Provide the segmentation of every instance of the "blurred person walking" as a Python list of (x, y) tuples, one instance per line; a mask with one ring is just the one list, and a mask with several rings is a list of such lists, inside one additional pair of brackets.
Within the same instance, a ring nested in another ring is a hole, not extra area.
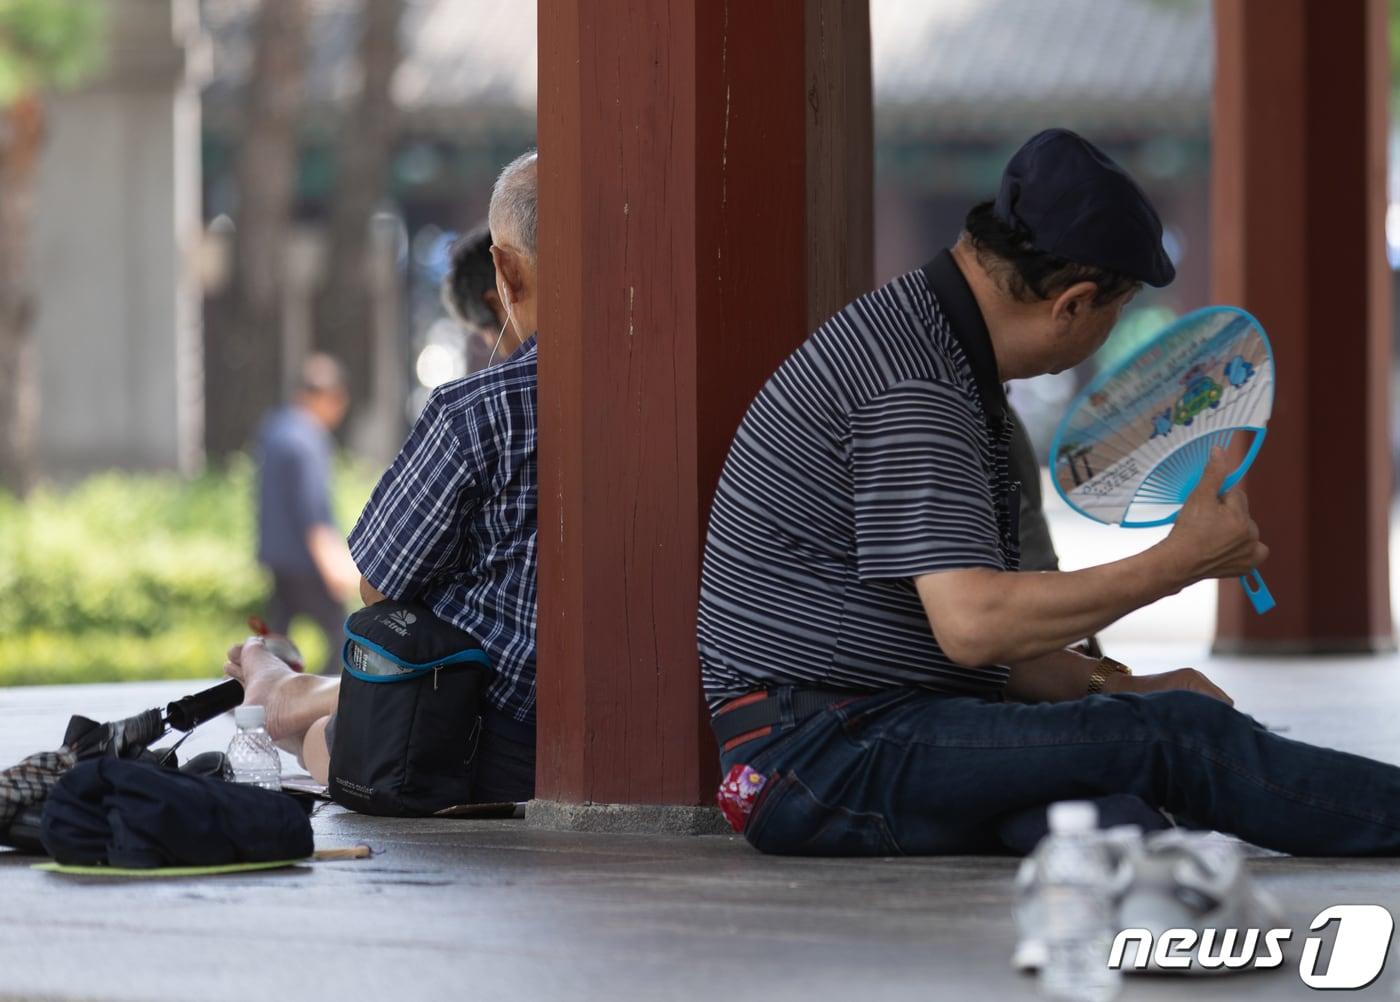
[(359, 575), (333, 517), (330, 494), (333, 444), (332, 432), (343, 422), (349, 403), (344, 368), (329, 355), (315, 354), (305, 360), (295, 401), (273, 412), (262, 423), (258, 443), (258, 560), (272, 575), (273, 592), (267, 611), (267, 625), (273, 633), (286, 634), (294, 617), (307, 616), (326, 634), (328, 652), (321, 674), (337, 673), (344, 637), (345, 602), (358, 591)]

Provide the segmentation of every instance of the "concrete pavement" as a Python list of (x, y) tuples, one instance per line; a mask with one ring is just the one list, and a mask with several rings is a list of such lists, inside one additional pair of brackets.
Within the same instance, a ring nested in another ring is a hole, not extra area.
[[(320, 847), (368, 841), (382, 852), (371, 860), (307, 865), (285, 871), (198, 880), (126, 882), (68, 878), (32, 871), (29, 860), (0, 851), (0, 999), (394, 999), (839, 999), (1035, 999), (1035, 983), (1010, 972), (1012, 861), (1005, 858), (812, 860), (760, 857), (737, 838), (632, 836), (531, 831), (518, 821), (410, 821), (364, 818), (327, 806), (313, 819)], [(1393, 658), (1268, 663), (1221, 661), (1202, 664), (1252, 713), (1296, 736), (1399, 762), (1400, 662)], [(0, 690), (0, 761), (54, 744), (70, 711), (101, 717), (124, 715), (192, 690), (187, 682)], [(1400, 915), (1400, 862), (1251, 859), (1257, 879), (1283, 899), (1300, 942), (1311, 917), (1329, 903), (1380, 903)], [(1278, 972), (1205, 980), (1133, 979), (1124, 999), (1282, 999), (1311, 997), (1291, 962)], [(1118, 647), (1115, 654), (1142, 667), (1202, 661), (1199, 650)], [(222, 747), (232, 725), (221, 719), (197, 734), (190, 750)], [(1400, 974), (1399, 961), (1363, 997), (1393, 998)]]

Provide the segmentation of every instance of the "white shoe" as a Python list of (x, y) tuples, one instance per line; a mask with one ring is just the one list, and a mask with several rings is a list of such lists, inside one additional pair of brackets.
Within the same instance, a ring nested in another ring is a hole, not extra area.
[[(1253, 884), (1239, 850), (1209, 834), (1175, 829), (1152, 833), (1144, 839), (1136, 826), (1121, 826), (1102, 833), (1116, 866), (1113, 888), (1117, 931), (1136, 927), (1151, 931), (1154, 943), (1168, 929), (1216, 930), (1218, 935), (1229, 929), (1262, 931), (1280, 926), (1281, 910), (1273, 896)], [(1012, 959), (1014, 969), (1023, 972), (1037, 971), (1045, 962), (1044, 919), (1035, 854), (1023, 860), (1016, 876), (1018, 940)], [(1184, 968), (1160, 968), (1153, 959), (1144, 970), (1160, 973), (1222, 973), (1231, 970), (1222, 966), (1208, 969), (1195, 962)], [(1132, 973), (1136, 944), (1131, 944), (1122, 969)]]
[[(1209, 834), (1178, 829), (1155, 833), (1138, 845), (1125, 860), (1131, 871), (1131, 880), (1118, 904), (1118, 930), (1137, 928), (1150, 930), (1154, 942), (1169, 929), (1194, 929), (1202, 937), (1207, 930), (1215, 930), (1214, 936), (1224, 936), (1227, 930), (1237, 930), (1240, 937), (1252, 929), (1262, 932), (1281, 925), (1282, 912), (1275, 897), (1253, 884), (1239, 849)], [(1153, 958), (1145, 969), (1158, 973), (1226, 973), (1232, 970), (1221, 965), (1209, 969), (1196, 961), (1183, 967), (1161, 968)], [(1137, 970), (1132, 966), (1135, 944), (1125, 959), (1124, 971)]]

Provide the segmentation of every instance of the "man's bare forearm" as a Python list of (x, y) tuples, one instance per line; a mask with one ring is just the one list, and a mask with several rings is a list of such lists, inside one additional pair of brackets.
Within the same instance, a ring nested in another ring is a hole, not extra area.
[(1024, 573), (987, 570), (955, 572), (956, 577), (934, 574), (916, 580), (939, 643), (953, 659), (966, 664), (1016, 664), (1033, 660), (1058, 651), (1106, 627), (1128, 613), (1176, 592), (1192, 581), (1165, 542), (1130, 558), (1077, 571)]
[[(1088, 695), (1090, 678), (1100, 661), (1069, 650), (1062, 650), (1013, 665), (1003, 694), (1009, 700), (1019, 702), (1057, 702), (1078, 699)], [(1231, 697), (1195, 668), (1186, 667), (1153, 674), (1137, 675), (1116, 671), (1105, 672), (1099, 692), (1110, 695), (1120, 693), (1148, 694), (1171, 691), (1195, 692), (1234, 705)]]
[(989, 664), (1015, 665), (1045, 656), (1095, 633), (1123, 616), (1200, 580), (1233, 578), (1261, 565), (1268, 557), (1268, 548), (1260, 540), (1258, 527), (1248, 515), (1247, 499), (1240, 490), (1223, 491), (1231, 465), (1223, 450), (1214, 449), (1198, 484), (1186, 499), (1167, 538), (1144, 552), (1123, 560), (1073, 572), (1015, 573), (986, 568), (961, 568), (919, 575), (913, 579), (934, 635), (945, 654), (961, 665), (974, 667)]
[(1060, 649), (1040, 657), (1014, 664), (1004, 692), (1006, 699), (1018, 702), (1056, 702), (1080, 698), (1087, 693), (1091, 674), (1099, 664), (1099, 660), (1068, 649)]
[(1132, 557), (1102, 565), (1069, 572), (1014, 573), (993, 592), (1006, 597), (1001, 607), (1001, 636), (1010, 649), (1011, 661), (1057, 651), (1109, 626), (1127, 614), (1177, 592), (1189, 583), (1171, 558), (1170, 552), (1159, 545)]

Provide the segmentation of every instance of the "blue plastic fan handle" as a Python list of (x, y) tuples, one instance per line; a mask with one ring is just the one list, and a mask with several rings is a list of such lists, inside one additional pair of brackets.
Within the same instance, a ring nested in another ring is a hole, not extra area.
[(1253, 570), (1247, 575), (1241, 576), (1239, 580), (1257, 614), (1263, 614), (1273, 609), (1276, 603), (1271, 593), (1257, 570)]

